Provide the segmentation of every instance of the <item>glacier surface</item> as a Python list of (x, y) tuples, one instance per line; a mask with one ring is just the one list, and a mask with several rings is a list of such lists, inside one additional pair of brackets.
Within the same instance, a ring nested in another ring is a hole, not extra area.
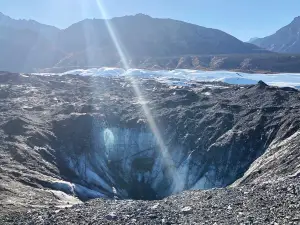
[[(227, 184), (227, 180), (221, 180), (217, 173), (217, 169), (213, 167), (204, 170), (203, 165), (199, 165), (193, 161), (192, 154), (193, 150), (179, 145), (175, 146), (167, 146), (167, 149), (160, 149), (154, 134), (148, 130), (130, 129), (115, 127), (105, 127), (98, 125), (94, 127), (93, 147), (90, 152), (83, 152), (79, 155), (75, 155), (70, 154), (71, 149), (65, 156), (65, 164), (77, 177), (69, 183), (65, 183), (59, 182), (53, 183), (53, 187), (62, 191), (86, 198), (102, 197), (135, 198), (155, 199), (160, 198), (189, 189), (207, 189), (215, 187), (221, 187)], [(133, 77), (147, 79), (155, 79), (160, 82), (175, 85), (189, 85), (196, 81), (211, 82), (223, 82), (231, 84), (255, 84), (260, 80), (270, 85), (279, 86), (300, 87), (300, 74), (252, 74), (223, 71), (209, 71), (187, 70), (183, 69), (168, 71), (164, 70), (156, 71), (137, 69), (132, 69), (126, 70), (118, 68), (95, 68), (86, 70), (80, 69), (61, 73), (55, 75), (65, 75), (69, 74), (85, 76), (120, 77), (132, 76)], [(210, 95), (210, 92), (206, 92), (205, 95)], [(48, 74), (37, 74), (47, 76)], [(237, 174), (232, 174), (233, 178)]]
[[(112, 68), (104, 67), (102, 68), (79, 69), (68, 71), (64, 73), (60, 73), (56, 75), (75, 74), (73, 75), (92, 76), (115, 77), (122, 77), (131, 76), (139, 78), (152, 78), (162, 82), (177, 85), (188, 85), (196, 81), (213, 82), (223, 82), (231, 84), (256, 84), (260, 79), (269, 85), (284, 87), (293, 87), (300, 88), (300, 74), (294, 73), (263, 74), (259, 73), (251, 74), (247, 73), (224, 71), (211, 71), (191, 70), (187, 69), (165, 70), (155, 70), (133, 69), (125, 70), (121, 68)], [(40, 73), (39, 75), (51, 75), (49, 74), (44, 74)]]

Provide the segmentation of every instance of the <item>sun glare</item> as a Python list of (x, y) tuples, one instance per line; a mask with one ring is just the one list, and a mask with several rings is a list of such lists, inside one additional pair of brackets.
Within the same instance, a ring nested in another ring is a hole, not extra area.
[[(126, 78), (131, 82), (134, 92), (138, 99), (138, 102), (146, 102), (144, 97), (136, 80), (133, 76), (127, 73), (130, 68), (129, 63), (128, 65), (128, 60), (125, 53), (126, 51), (120, 40), (118, 38), (115, 31), (113, 26), (108, 18), (107, 13), (103, 5), (100, 0), (96, 0), (101, 16), (105, 19), (105, 23), (109, 32), (111, 38), (116, 48), (121, 60), (121, 62), (127, 74)], [(168, 169), (168, 176), (173, 179), (174, 191), (181, 189), (182, 187), (177, 186), (182, 182), (178, 182), (177, 173), (175, 172), (175, 168), (174, 163), (170, 155), (159, 130), (157, 125), (147, 104), (141, 104), (142, 109), (145, 116), (152, 132), (155, 135), (161, 155), (163, 158), (163, 162)]]

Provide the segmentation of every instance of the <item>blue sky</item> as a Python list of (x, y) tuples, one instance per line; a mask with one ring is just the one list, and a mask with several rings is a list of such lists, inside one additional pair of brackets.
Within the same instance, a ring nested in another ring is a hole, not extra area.
[[(153, 17), (177, 19), (207, 27), (220, 29), (240, 39), (245, 41), (252, 37), (261, 37), (272, 34), (278, 29), (286, 25), (292, 21), (294, 17), (300, 16), (300, 0), (101, 0), (100, 2), (106, 10), (108, 16), (111, 17), (136, 14), (141, 13), (147, 14)], [(61, 28), (65, 28), (75, 22), (88, 18), (103, 18), (97, 6), (97, 0), (0, 0), (0, 12), (17, 19), (33, 19), (43, 23), (53, 25)]]

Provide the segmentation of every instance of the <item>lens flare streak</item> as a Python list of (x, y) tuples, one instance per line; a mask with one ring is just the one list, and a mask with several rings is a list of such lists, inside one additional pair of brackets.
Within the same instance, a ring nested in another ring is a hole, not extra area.
[[(141, 104), (142, 109), (145, 116), (149, 125), (151, 130), (155, 136), (158, 144), (161, 155), (162, 155), (165, 166), (168, 168), (168, 175), (172, 180), (174, 188), (174, 193), (181, 190), (185, 187), (182, 187), (182, 183), (175, 170), (175, 165), (170, 155), (162, 137), (159, 130), (157, 125), (152, 115), (150, 110), (146, 104)], [(114, 44), (119, 55), (123, 66), (126, 71), (130, 69), (125, 52), (126, 52), (122, 46), (120, 41), (117, 37), (111, 22), (107, 19), (108, 17), (101, 1), (97, 0), (97, 4), (101, 14), (104, 19), (106, 26)], [(139, 102), (146, 102), (144, 98), (137, 82), (133, 76), (125, 76), (131, 83), (136, 96), (137, 96)]]

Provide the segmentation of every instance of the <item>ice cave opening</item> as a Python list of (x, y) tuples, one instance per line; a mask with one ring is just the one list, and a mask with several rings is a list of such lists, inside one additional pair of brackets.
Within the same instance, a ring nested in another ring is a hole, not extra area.
[[(55, 131), (57, 138), (56, 148), (59, 167), (63, 182), (54, 182), (51, 187), (73, 195), (83, 200), (88, 200), (94, 198), (129, 199), (154, 200), (163, 198), (176, 193), (191, 189), (208, 189), (216, 187), (223, 187), (233, 182), (242, 175), (247, 165), (240, 169), (241, 162), (237, 162), (233, 165), (226, 164), (230, 156), (215, 157), (214, 153), (195, 149), (190, 146), (181, 144), (173, 139), (172, 141), (165, 136), (166, 148), (162, 149), (159, 147), (156, 136), (152, 133), (150, 129), (145, 127), (104, 126), (103, 124), (95, 124), (94, 119), (86, 120), (86, 118), (82, 120), (63, 122), (56, 127)], [(216, 160), (212, 161), (207, 155), (213, 156)]]

